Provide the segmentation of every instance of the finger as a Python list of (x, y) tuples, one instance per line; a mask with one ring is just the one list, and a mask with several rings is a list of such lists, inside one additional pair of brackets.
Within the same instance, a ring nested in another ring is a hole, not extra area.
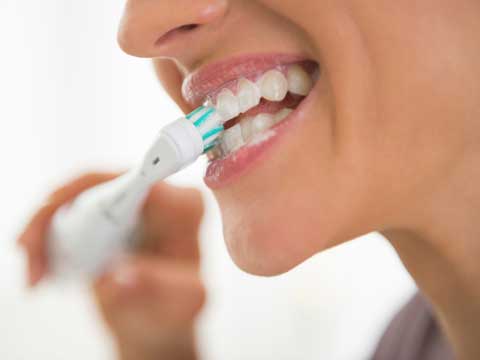
[(138, 257), (120, 265), (115, 269), (98, 280), (95, 286), (98, 301), (103, 309), (107, 321), (119, 325), (117, 321), (122, 317), (129, 318), (133, 315), (151, 326), (172, 326), (189, 323), (194, 319), (204, 302), (205, 293), (197, 269), (191, 266), (171, 261), (160, 260), (152, 257)]
[(51, 218), (57, 209), (65, 203), (72, 200), (76, 195), (90, 187), (102, 182), (109, 180), (118, 175), (115, 174), (88, 174), (77, 179), (66, 185), (51, 195), (48, 202), (34, 215), (25, 229), (16, 242), (25, 248), (28, 259), (28, 282), (30, 286), (36, 285), (46, 273), (47, 269), (47, 261), (45, 241), (45, 237)]
[(37, 284), (45, 274), (47, 266), (46, 253), (42, 239), (43, 235), (46, 231), (49, 221), (55, 210), (55, 207), (51, 205), (46, 205), (35, 215), (25, 231), (18, 241), (26, 250), (28, 263), (28, 282), (29, 286), (33, 286)]
[(107, 181), (112, 180), (120, 175), (119, 173), (88, 173), (73, 180), (60, 188), (54, 192), (50, 195), (47, 202), (54, 204), (61, 205), (68, 202), (72, 200), (80, 193), (94, 186)]
[(83, 191), (95, 185), (112, 179), (119, 175), (108, 173), (103, 174), (99, 173), (91, 173), (80, 177), (65, 185), (50, 195), (46, 203), (32, 218), (22, 234), (19, 237), (17, 241), (21, 245), (28, 245), (35, 242), (40, 227), (45, 225), (45, 221), (48, 221), (57, 209), (62, 205), (72, 200), (77, 195)]
[(28, 224), (22, 234), (18, 237), (17, 242), (18, 244), (27, 248), (34, 246), (38, 237), (39, 233), (44, 229), (45, 223), (49, 220), (56, 210), (57, 206), (53, 204), (46, 204), (41, 209), (37, 211)]
[(204, 210), (202, 196), (198, 190), (189, 188), (189, 189), (175, 187), (164, 183), (159, 183), (153, 187), (148, 197), (143, 214), (142, 233), (143, 249), (155, 252), (164, 256), (178, 259), (193, 260), (197, 261), (199, 257), (198, 242), (198, 233)]

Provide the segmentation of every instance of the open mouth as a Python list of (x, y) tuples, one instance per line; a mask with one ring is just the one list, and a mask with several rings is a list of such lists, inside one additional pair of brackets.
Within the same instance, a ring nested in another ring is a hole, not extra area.
[(237, 157), (243, 153), (245, 159), (250, 148), (254, 154), (253, 148), (260, 148), (262, 143), (266, 142), (280, 133), (279, 129), (294, 116), (297, 109), (312, 90), (319, 76), (319, 67), (317, 63), (309, 60), (286, 57), (271, 56), (260, 60), (256, 57), (237, 64), (231, 64), (230, 69), (222, 73), (222, 67), (216, 66), (217, 74), (206, 71), (203, 79), (196, 79), (198, 84), (203, 80), (202, 85), (196, 85), (192, 79), (187, 80), (183, 95), (192, 103), (202, 101), (206, 101), (215, 106), (224, 118), (230, 119), (224, 125), (226, 129), (216, 142), (216, 146), (209, 151), (207, 155), (210, 163), (206, 178), (210, 186), (228, 172), (228, 168), (236, 168), (234, 172), (238, 172), (239, 163)]
[(225, 123), (225, 130), (218, 140), (218, 145), (207, 154), (210, 161), (226, 157), (245, 146), (257, 143), (268, 134), (268, 130), (285, 120), (297, 107), (312, 89), (317, 75), (315, 62), (302, 62), (293, 64), (278, 66), (263, 73), (255, 74), (255, 77), (250, 79), (243, 77), (224, 87), (209, 100), (216, 104), (216, 108), (228, 118), (234, 117)]

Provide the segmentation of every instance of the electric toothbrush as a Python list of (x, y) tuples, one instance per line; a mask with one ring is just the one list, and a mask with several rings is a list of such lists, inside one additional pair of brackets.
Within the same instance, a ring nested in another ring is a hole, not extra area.
[(216, 140), (224, 129), (223, 125), (228, 119), (212, 106), (206, 105), (198, 108), (188, 115), (179, 119), (164, 127), (145, 155), (141, 164), (127, 173), (111, 181), (101, 184), (82, 193), (71, 203), (63, 206), (53, 216), (47, 236), (49, 262), (51, 274), (56, 278), (65, 279), (84, 277), (91, 278), (102, 273), (113, 260), (133, 246), (134, 235), (139, 221), (142, 207), (150, 189), (154, 183), (175, 173), (194, 162), (199, 156), (207, 152), (216, 145)]

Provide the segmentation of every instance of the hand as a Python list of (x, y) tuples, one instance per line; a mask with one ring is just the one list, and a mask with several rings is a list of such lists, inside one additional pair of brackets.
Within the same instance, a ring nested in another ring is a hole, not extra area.
[[(147, 199), (143, 212), (138, 251), (128, 257), (97, 279), (93, 285), (94, 292), (104, 319), (116, 338), (122, 359), (195, 359), (193, 332), (194, 321), (204, 302), (205, 294), (204, 288), (199, 276), (198, 266), (199, 262), (198, 231), (203, 212), (202, 196), (195, 189), (181, 189), (160, 182), (153, 187)], [(48, 202), (35, 215), (18, 241), (25, 249), (28, 256), (29, 286), (34, 286), (48, 274), (48, 260), (46, 254), (46, 241), (45, 234), (52, 216), (57, 208), (73, 199), (82, 192), (91, 187), (114, 178), (117, 174), (88, 174), (73, 181), (51, 195)]]

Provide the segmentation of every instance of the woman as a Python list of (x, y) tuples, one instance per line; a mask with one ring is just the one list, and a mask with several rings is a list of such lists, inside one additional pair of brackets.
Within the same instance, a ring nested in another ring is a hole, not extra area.
[[(131, 55), (153, 58), (158, 77), (170, 95), (185, 112), (191, 111), (209, 96), (215, 100), (224, 87), (238, 92), (240, 78), (258, 81), (264, 99), (252, 117), (243, 116), (236, 140), (215, 151), (205, 179), (221, 206), (225, 239), (230, 254), (238, 266), (252, 274), (273, 275), (285, 272), (316, 253), (372, 231), (381, 231), (389, 240), (416, 281), (425, 299), (417, 297), (396, 319), (380, 343), (375, 359), (452, 359), (479, 360), (480, 308), (480, 226), (477, 219), (480, 212), (480, 71), (480, 2), (473, 0), (364, 1), (360, 0), (314, 1), (284, 0), (197, 0), (153, 1), (129, 0), (119, 32), (120, 46)], [(195, 359), (192, 324), (204, 300), (204, 290), (198, 276), (197, 232), (203, 210), (198, 192), (159, 184), (152, 190), (144, 211), (143, 248), (129, 261), (97, 281), (95, 291), (106, 320), (117, 338), (122, 359)], [(116, 175), (91, 173), (59, 189), (36, 215), (20, 239), (29, 256), (31, 286), (36, 284), (49, 270), (44, 253), (44, 231), (54, 210), (83, 190)], [(279, 124), (266, 131), (275, 116), (284, 111)], [(278, 96), (287, 84), (291, 94)], [(223, 91), (223, 100), (229, 102), (231, 93)]]

